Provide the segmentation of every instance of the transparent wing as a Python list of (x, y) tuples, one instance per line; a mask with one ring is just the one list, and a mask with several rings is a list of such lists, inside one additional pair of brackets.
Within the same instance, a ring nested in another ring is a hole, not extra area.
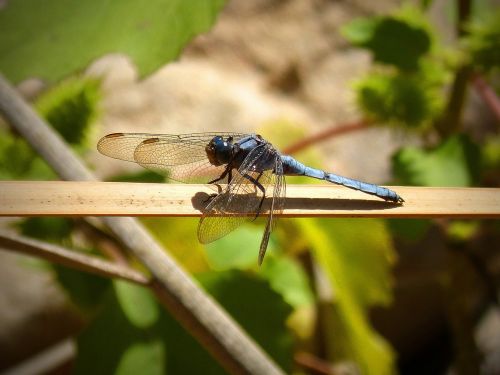
[(260, 246), (258, 260), (259, 267), (262, 264), (267, 248), (271, 232), (275, 227), (278, 219), (278, 215), (282, 213), (284, 209), (286, 190), (285, 176), (284, 175), (282, 161), (281, 157), (278, 155), (275, 165), (272, 184), (273, 188), (273, 199), (272, 199), (267, 222)]
[(216, 167), (209, 163), (205, 150), (206, 145), (217, 135), (227, 138), (231, 137), (236, 141), (248, 135), (237, 133), (198, 133), (174, 135), (162, 134), (132, 133), (113, 133), (102, 138), (98, 143), (97, 148), (104, 155), (118, 159), (137, 163), (143, 167), (164, 175), (173, 180), (189, 183), (205, 183), (219, 177), (224, 171), (224, 166)]
[[(283, 189), (283, 174), (277, 175), (271, 170), (267, 170), (262, 173), (255, 171), (255, 166), (263, 160), (272, 160), (282, 172), (281, 159), (276, 151), (270, 144), (264, 144), (251, 151), (228, 186), (225, 191), (215, 197), (206, 208), (203, 216), (200, 221), (198, 229), (198, 237), (201, 243), (209, 243), (222, 237), (231, 232), (247, 220), (253, 220), (264, 198), (268, 198), (271, 202), (271, 206), (262, 205), (261, 213), (271, 207), (283, 207), (282, 193)], [(262, 192), (251, 179), (258, 182), (265, 191), (266, 197)], [(277, 206), (274, 200), (278, 196)]]

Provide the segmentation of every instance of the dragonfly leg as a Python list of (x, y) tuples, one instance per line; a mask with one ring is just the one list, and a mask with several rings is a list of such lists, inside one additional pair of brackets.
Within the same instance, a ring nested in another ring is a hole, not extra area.
[(222, 174), (217, 178), (208, 182), (208, 184), (212, 184), (219, 181), (223, 179), (229, 174), (229, 181), (227, 182), (230, 182), (231, 177), (232, 179), (231, 171), (232, 167), (231, 164), (228, 164), (226, 168)]
[(251, 182), (258, 188), (262, 191), (263, 195), (260, 202), (255, 216), (253, 220), (254, 220), (259, 216), (265, 197), (265, 189), (262, 184), (260, 184), (258, 180), (259, 180), (263, 173), (264, 172), (260, 172), (257, 178), (253, 178), (253, 177), (247, 174), (246, 174), (242, 176)]

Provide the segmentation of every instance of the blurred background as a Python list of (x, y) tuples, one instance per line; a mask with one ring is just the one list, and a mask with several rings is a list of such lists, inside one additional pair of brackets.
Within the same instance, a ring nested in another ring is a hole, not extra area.
[[(208, 131), (256, 132), (309, 165), (368, 182), (391, 185), (500, 187), (499, 88), (500, 14), (497, 0), (362, 1), (304, 0), (201, 1), (161, 0), (144, 3), (131, 0), (119, 2), (6, 0), (0, 2), (0, 70), (104, 181), (169, 182), (135, 165), (107, 158), (96, 152), (99, 137), (112, 132), (184, 133)], [(500, 312), (498, 306), (500, 227), (498, 220), (280, 219), (262, 267), (257, 267), (257, 254), (263, 228), (258, 220), (205, 247), (196, 238), (197, 219), (150, 218), (141, 220), (177, 260), (221, 304), (289, 374), (500, 374)], [(109, 280), (3, 250), (0, 254), (0, 371), (55, 374), (76, 373), (126, 373), (221, 374), (224, 370), (169, 316), (146, 289), (124, 282)], [(0, 227), (13, 228), (23, 234), (144, 269), (108, 233), (81, 218), (1, 218)], [(4, 180), (49, 180), (58, 178), (21, 137), (0, 119), (0, 178)], [(299, 178), (288, 178), (287, 183), (316, 183)], [(310, 143), (304, 141), (315, 134), (324, 135)]]

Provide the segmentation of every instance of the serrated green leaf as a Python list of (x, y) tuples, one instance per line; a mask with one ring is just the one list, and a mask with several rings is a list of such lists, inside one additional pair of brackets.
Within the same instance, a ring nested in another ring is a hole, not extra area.
[(464, 38), (464, 44), (467, 51), (470, 55), (470, 59), (475, 68), (484, 71), (494, 70), (498, 71), (500, 68), (500, 9), (495, 11), (490, 11), (482, 17), (475, 19), (468, 27), (469, 34)]
[(478, 146), (472, 142), (469, 138), (463, 135), (459, 135), (448, 138), (440, 145), (433, 149), (429, 150), (425, 150), (415, 147), (411, 147), (403, 148), (394, 155), (393, 160), (393, 165), (394, 173), (397, 179), (406, 185), (425, 186), (469, 186), (474, 185), (478, 178), (480, 162), (480, 154)]
[(50, 81), (54, 81), (82, 69), (93, 60), (107, 53), (123, 53), (129, 56), (138, 68), (140, 76), (149, 74), (167, 62), (176, 58), (182, 49), (194, 36), (209, 29), (226, 1), (220, 0), (157, 0), (145, 2), (134, 0), (112, 0), (104, 3), (96, 0), (81, 1), (75, 0), (66, 1), (54, 0), (41, 1), (33, 0), (6, 1), (0, 12), (0, 71), (15, 83), (28, 77), (39, 77)]
[(8, 179), (10, 178), (15, 179), (27, 173), (30, 169), (35, 158), (35, 154), (23, 139), (13, 136), (5, 131), (0, 129), (0, 172), (4, 176), (3, 178)]
[(390, 268), (394, 260), (395, 255), (391, 244), (390, 237), (381, 220), (319, 220), (301, 220), (300, 224), (310, 243), (314, 256), (327, 278), (334, 297), (333, 310), (330, 321), (334, 326), (328, 335), (331, 355), (336, 359), (342, 358), (354, 361), (364, 374), (390, 374), (394, 372), (394, 354), (389, 344), (370, 327), (368, 317), (368, 307), (374, 304), (389, 304), (392, 298)]
[[(39, 97), (36, 103), (37, 110), (57, 131), (66, 141), (75, 146), (86, 146), (85, 141), (90, 133), (90, 126), (97, 116), (100, 97), (99, 81), (92, 79), (71, 79), (56, 86)], [(55, 174), (41, 158), (40, 159), (24, 139), (7, 134), (0, 130), (0, 175), (4, 178), (40, 180), (54, 179)]]
[(353, 23), (344, 29), (344, 34), (353, 44), (368, 49), (373, 55), (375, 61), (381, 63), (393, 65), (404, 71), (416, 71), (419, 65), (419, 61), (431, 48), (431, 39), (426, 29), (419, 26), (398, 18), (389, 16), (358, 20)]
[(157, 320), (159, 316), (159, 308), (155, 299), (151, 291), (141, 286), (136, 285), (120, 280), (113, 281), (118, 301), (125, 315), (132, 324), (140, 328), (144, 328), (152, 326)]
[(385, 122), (397, 124), (413, 128), (428, 124), (433, 119), (437, 116), (443, 104), (442, 95), (438, 94), (438, 87), (427, 84), (425, 78), (418, 75), (398, 75), (383, 73), (376, 74), (374, 73), (361, 80), (356, 84), (357, 100), (358, 104), (368, 117), (372, 118), (379, 122)]
[(42, 94), (37, 100), (35, 104), (38, 111), (67, 142), (73, 145), (83, 145), (86, 137), (89, 133), (89, 128), (92, 123), (97, 117), (99, 111), (98, 106), (100, 99), (100, 81), (93, 79), (79, 79), (73, 78), (60, 83)]
[(164, 344), (159, 340), (155, 341), (135, 343), (126, 349), (118, 364), (115, 374), (120, 375), (134, 375), (138, 374), (145, 375), (159, 375), (164, 374), (164, 365), (165, 361)]
[(54, 173), (41, 158), (39, 158), (25, 140), (19, 137), (15, 137), (0, 130), (0, 179), (33, 180), (49, 180), (54, 179), (55, 175)]

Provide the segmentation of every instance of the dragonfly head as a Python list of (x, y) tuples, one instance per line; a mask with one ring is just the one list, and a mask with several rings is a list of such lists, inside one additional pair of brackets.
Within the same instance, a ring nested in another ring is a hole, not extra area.
[(229, 139), (225, 140), (220, 136), (215, 136), (209, 143), (206, 147), (205, 150), (207, 154), (207, 157), (212, 165), (218, 166), (226, 164), (230, 162), (233, 150), (233, 144)]

